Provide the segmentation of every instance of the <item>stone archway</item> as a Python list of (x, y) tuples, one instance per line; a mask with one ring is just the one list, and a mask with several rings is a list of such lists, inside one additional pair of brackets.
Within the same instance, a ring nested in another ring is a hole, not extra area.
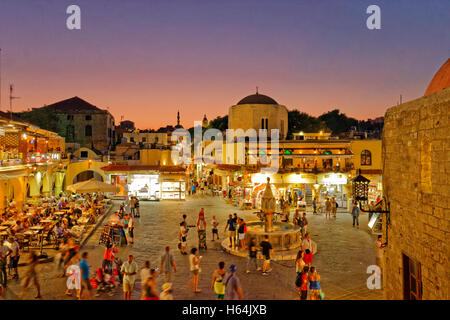
[(104, 172), (101, 168), (108, 165), (108, 163), (104, 162), (95, 161), (91, 161), (87, 161), (73, 162), (68, 165), (65, 175), (64, 184), (64, 188), (74, 183), (74, 179), (81, 173), (87, 171), (93, 171), (101, 177), (101, 181), (106, 181), (106, 176)]
[(13, 190), (13, 198), (16, 203), (16, 207), (20, 209), (21, 210), (25, 201), (27, 192), (27, 184), (25, 178), (26, 177), (19, 177), (10, 180)]
[(88, 180), (93, 179), (104, 182), (102, 175), (93, 170), (87, 170), (81, 172), (74, 177), (72, 182), (73, 184), (84, 181)]

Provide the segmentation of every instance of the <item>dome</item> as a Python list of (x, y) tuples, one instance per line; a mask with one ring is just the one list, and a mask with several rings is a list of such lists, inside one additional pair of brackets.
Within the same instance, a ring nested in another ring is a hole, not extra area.
[(430, 83), (425, 93), (425, 96), (428, 95), (435, 93), (445, 88), (446, 88), (450, 87), (450, 59), (448, 59), (441, 67), (436, 73)]
[(263, 104), (278, 105), (278, 104), (275, 100), (268, 96), (257, 93), (256, 94), (250, 95), (244, 98), (237, 103), (237, 105), (248, 104)]

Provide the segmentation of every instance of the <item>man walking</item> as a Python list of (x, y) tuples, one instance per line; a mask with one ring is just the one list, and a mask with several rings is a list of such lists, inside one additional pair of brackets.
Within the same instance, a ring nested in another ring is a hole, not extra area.
[(337, 208), (337, 202), (335, 198), (336, 197), (332, 197), (331, 201), (332, 213), (334, 218), (336, 218)]
[(226, 224), (225, 229), (224, 231), (226, 232), (228, 227), (228, 233), (230, 244), (229, 242), (229, 247), (232, 248), (235, 237), (236, 231), (233, 218), (231, 214), (230, 214)]
[(314, 197), (313, 204), (313, 214), (317, 214), (317, 197)]
[(80, 261), (79, 268), (80, 266), (81, 287), (81, 291), (80, 296), (82, 299), (83, 295), (88, 299), (91, 299), (91, 292), (92, 288), (91, 288), (89, 276), (90, 272), (90, 268), (88, 262), (87, 263), (88, 256), (88, 252), (83, 252), (82, 257)]
[(134, 218), (135, 214), (135, 207), (136, 201), (134, 196), (132, 196), (129, 202), (130, 207), (130, 211)]
[(261, 249), (262, 247), (262, 254), (264, 257), (264, 261), (262, 270), (262, 274), (265, 275), (269, 275), (267, 274), (273, 270), (270, 267), (271, 256), (273, 253), (273, 249), (268, 239), (269, 239), (267, 234), (266, 236), (265, 234), (264, 239), (260, 244)]
[(136, 276), (138, 270), (138, 266), (136, 262), (134, 261), (133, 260), (133, 255), (129, 255), (127, 261), (123, 264), (121, 268), (121, 272), (124, 276), (123, 277), (123, 282), (124, 300), (130, 300), (132, 291), (133, 291), (135, 280), (135, 274)]
[(11, 264), (11, 268), (14, 269), (15, 274), (13, 276), (14, 279), (18, 279), (19, 278), (18, 273), (18, 263), (20, 256), (19, 247), (20, 249), (20, 247), (17, 241), (14, 237), (9, 237), (9, 239), (8, 240), (11, 245), (11, 255), (10, 260)]
[(11, 256), (12, 251), (9, 247), (4, 245), (2, 240), (0, 240), (0, 285), (4, 288), (6, 288), (7, 284), (7, 271), (6, 273), (7, 258), (10, 254)]
[(165, 249), (165, 253), (161, 256), (161, 265), (160, 270), (161, 268), (161, 273), (163, 273), (165, 277), (165, 282), (167, 283), (171, 283), (172, 281), (172, 269), (173, 267), (173, 272), (176, 273), (176, 266), (173, 255), (170, 252), (170, 248), (168, 245)]
[(243, 298), (243, 293), (240, 280), (236, 275), (237, 269), (235, 265), (231, 265), (230, 268), (230, 272), (225, 276), (224, 280), (223, 280), (226, 287), (225, 296), (225, 300), (242, 300)]
[(354, 202), (353, 205), (352, 211), (353, 223), (353, 227), (355, 227), (355, 221), (357, 225), (358, 230), (359, 228), (359, 219), (360, 211), (358, 207), (356, 202)]

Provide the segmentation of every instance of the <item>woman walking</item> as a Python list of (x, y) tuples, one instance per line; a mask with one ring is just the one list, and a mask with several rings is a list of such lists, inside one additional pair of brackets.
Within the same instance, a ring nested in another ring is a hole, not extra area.
[(189, 257), (190, 267), (190, 271), (191, 271), (193, 275), (193, 279), (190, 281), (193, 281), (194, 287), (194, 291), (195, 293), (199, 293), (202, 291), (198, 289), (198, 284), (199, 274), (201, 270), (199, 266), (200, 260), (202, 258), (201, 256), (197, 256), (197, 248), (191, 248), (191, 253)]
[(68, 278), (66, 282), (67, 289), (65, 293), (68, 296), (72, 296), (72, 290), (75, 290), (78, 300), (81, 300), (81, 292), (80, 269), (79, 264), (80, 260), (78, 254), (73, 257), (71, 261), (71, 265), (67, 268), (67, 272)]
[(37, 277), (37, 273), (36, 268), (39, 261), (38, 257), (34, 252), (30, 252), (27, 263), (26, 272), (23, 286), (22, 291), (19, 298), (23, 299), (30, 283), (32, 280), (37, 290), (37, 294), (34, 299), (37, 299), (41, 298), (40, 291), (40, 286)]
[(304, 252), (301, 250), (299, 250), (295, 261), (296, 269), (296, 271), (297, 275), (302, 272), (306, 264), (303, 259), (304, 255)]
[(319, 298), (321, 291), (320, 280), (320, 276), (317, 272), (315, 268), (316, 267), (311, 267), (310, 272), (309, 278), (309, 282), (310, 286), (309, 285), (310, 295), (310, 300), (318, 300), (321, 298)]
[(224, 283), (223, 282), (224, 277), (226, 273), (225, 269), (225, 262), (221, 261), (220, 263), (219, 261), (219, 269), (218, 269), (213, 272), (211, 287), (214, 291), (216, 295), (216, 299), (219, 300), (224, 300), (226, 287)]
[(241, 249), (242, 250), (246, 250), (245, 239), (245, 233), (247, 232), (247, 228), (245, 223), (243, 219), (241, 217), (239, 220), (238, 235), (238, 237)]
[(150, 275), (146, 280), (142, 280), (144, 281), (142, 287), (142, 296), (141, 300), (159, 300), (159, 296), (156, 290), (156, 282), (155, 280), (157, 276), (157, 272), (155, 269), (151, 269), (150, 271)]
[(257, 251), (256, 242), (255, 238), (252, 238), (250, 242), (249, 249), (249, 253), (246, 271), (247, 274), (250, 273), (250, 265), (253, 264), (254, 264), (256, 271), (260, 271), (261, 269), (262, 268), (258, 267), (257, 260)]

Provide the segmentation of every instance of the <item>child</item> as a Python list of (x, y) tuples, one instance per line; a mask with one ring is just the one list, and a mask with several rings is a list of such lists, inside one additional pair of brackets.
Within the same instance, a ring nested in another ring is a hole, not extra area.
[(216, 235), (218, 240), (219, 240), (218, 229), (219, 222), (216, 220), (216, 216), (214, 216), (213, 215), (211, 224), (212, 226), (212, 241), (214, 241), (214, 235)]
[(160, 300), (173, 300), (172, 289), (172, 284), (170, 283), (164, 283), (162, 286), (162, 291), (160, 294)]
[(306, 249), (303, 258), (304, 263), (309, 267), (311, 267), (312, 262), (313, 258), (313, 256), (312, 252), (308, 249)]

